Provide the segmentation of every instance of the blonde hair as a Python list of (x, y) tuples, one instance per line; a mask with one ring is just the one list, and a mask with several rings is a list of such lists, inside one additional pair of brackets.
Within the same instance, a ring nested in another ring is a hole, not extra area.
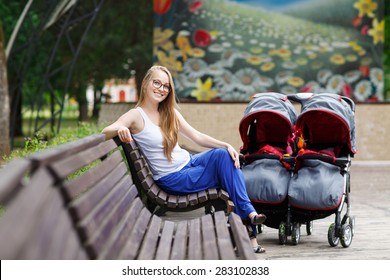
[(162, 71), (166, 73), (169, 79), (169, 83), (171, 88), (170, 92), (166, 98), (161, 102), (159, 103), (158, 110), (160, 114), (160, 127), (162, 134), (163, 138), (164, 154), (166, 158), (170, 161), (172, 160), (172, 152), (178, 140), (179, 122), (175, 112), (177, 105), (174, 86), (173, 79), (171, 74), (167, 68), (162, 66), (152, 66), (147, 72), (142, 82), (140, 95), (136, 107), (142, 105), (145, 100), (145, 98), (147, 87), (151, 80), (152, 74), (156, 71)]

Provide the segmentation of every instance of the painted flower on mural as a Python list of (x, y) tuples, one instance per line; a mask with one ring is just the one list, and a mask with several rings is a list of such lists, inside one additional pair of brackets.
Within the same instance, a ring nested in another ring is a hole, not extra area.
[(370, 72), (370, 79), (374, 85), (378, 86), (383, 84), (384, 82), (384, 76), (383, 69), (379, 68), (372, 68)]
[(354, 3), (353, 7), (357, 9), (359, 13), (358, 17), (359, 16), (361, 18), (366, 15), (371, 18), (374, 17), (374, 12), (377, 8), (377, 3), (373, 2), (373, 0), (358, 0), (358, 1)]
[(173, 76), (174, 75), (175, 75), (182, 70), (182, 64), (181, 62), (177, 60), (177, 54), (173, 51), (169, 52), (169, 56), (165, 53), (167, 52), (159, 51), (157, 52), (157, 56), (159, 60), (161, 65), (163, 65), (169, 69)]
[(318, 82), (314, 81), (310, 81), (309, 83), (308, 81), (300, 91), (303, 92), (319, 92), (321, 87)]
[(186, 61), (188, 56), (192, 54), (192, 48), (190, 43), (189, 38), (190, 33), (188, 31), (184, 30), (179, 32), (177, 37), (176, 38), (176, 45), (179, 49), (181, 53), (181, 55), (184, 61)]
[(277, 83), (277, 84), (282, 85), (286, 83), (287, 83), (288, 79), (293, 76), (293, 72), (291, 71), (282, 71), (278, 73), (277, 72), (275, 79)]
[(221, 59), (220, 57), (221, 64), (225, 66), (226, 67), (232, 67), (237, 59), (241, 58), (241, 53), (234, 49), (228, 49), (221, 54)]
[(153, 0), (153, 11), (157, 14), (162, 15), (168, 12), (170, 9), (172, 5), (172, 0)]
[(332, 75), (332, 72), (328, 69), (323, 69), (319, 71), (317, 75), (317, 80), (318, 80), (320, 84), (325, 84)]
[(374, 44), (378, 44), (380, 42), (384, 43), (384, 20), (378, 22), (377, 18), (373, 20), (373, 28), (368, 30), (368, 36), (369, 34), (372, 38), (373, 37)]
[(261, 71), (264, 72), (268, 72), (274, 69), (276, 65), (276, 64), (272, 62), (269, 62), (262, 64), (260, 68)]
[(291, 86), (283, 86), (281, 89), (281, 93), (286, 94), (293, 94), (297, 93), (297, 91), (295, 87)]
[(222, 74), (215, 77), (215, 83), (219, 90), (221, 94), (226, 96), (227, 95), (234, 91), (236, 83), (235, 78), (235, 76), (229, 70), (225, 69), (224, 70)]
[(351, 84), (352, 83), (356, 82), (360, 77), (360, 71), (358, 70), (351, 70), (347, 72), (344, 75), (345, 80), (349, 83)]
[(193, 40), (195, 44), (199, 47), (206, 47), (210, 45), (212, 41), (212, 39), (211, 35), (207, 30), (201, 29), (197, 29), (193, 34)]
[(371, 96), (372, 92), (372, 88), (371, 83), (367, 80), (363, 80), (359, 82), (358, 82), (353, 93), (353, 96), (359, 101), (364, 101), (369, 97)]
[(257, 92), (257, 90), (260, 86), (258, 83), (259, 79), (259, 75), (258, 72), (251, 68), (245, 68), (239, 70), (235, 73), (236, 81), (238, 82), (237, 85), (238, 90), (239, 90), (245, 94), (247, 94), (251, 95), (256, 92)]
[(333, 54), (330, 58), (330, 62), (334, 64), (339, 65), (345, 64), (345, 60), (346, 61), (344, 56), (340, 54)]
[(201, 58), (205, 57), (206, 52), (202, 49), (198, 48), (192, 48), (190, 52), (190, 55), (193, 57), (197, 58)]
[(157, 53), (158, 49), (163, 49), (167, 51), (174, 49), (174, 43), (169, 39), (173, 36), (174, 32), (172, 29), (167, 29), (163, 30), (159, 27), (155, 27), (157, 28), (154, 28), (153, 38), (154, 44), (154, 53)]
[(335, 93), (340, 94), (343, 86), (344, 86), (345, 82), (343, 76), (341, 75), (333, 75), (328, 81), (326, 85), (326, 90), (331, 93)]
[(192, 12), (192, 13), (197, 11), (201, 9), (203, 5), (202, 1), (193, 1), (189, 6), (189, 11)]
[(183, 70), (186, 75), (191, 78), (200, 78), (205, 75), (206, 75), (208, 70), (208, 66), (206, 62), (203, 60), (195, 58), (190, 58), (184, 63)]
[(303, 79), (299, 77), (293, 76), (294, 77), (290, 77), (287, 82), (288, 85), (292, 86), (298, 88), (296, 87), (300, 87), (304, 84), (304, 80)]
[(202, 79), (197, 79), (197, 88), (191, 92), (191, 96), (196, 98), (198, 102), (199, 101), (210, 101), (216, 98), (218, 94), (218, 92), (217, 91), (212, 89), (212, 82), (213, 82), (211, 78), (208, 78), (203, 84), (201, 80)]

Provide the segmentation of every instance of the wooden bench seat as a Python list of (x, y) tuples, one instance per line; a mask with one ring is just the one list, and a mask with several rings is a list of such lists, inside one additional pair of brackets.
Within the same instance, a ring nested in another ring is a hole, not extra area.
[(205, 214), (195, 218), (176, 221), (169, 221), (152, 213), (145, 204), (134, 182), (121, 146), (118, 141), (112, 140), (104, 141), (104, 135), (96, 134), (64, 145), (35, 154), (25, 159), (16, 159), (0, 170), (0, 205), (6, 209), (0, 219), (0, 259), (7, 259), (232, 259), (255, 259), (247, 232), (240, 218), (233, 212), (227, 215), (224, 211), (216, 211), (212, 214)]
[(140, 150), (135, 141), (133, 141), (129, 144), (120, 143), (120, 139), (116, 138), (117, 143), (122, 145), (128, 160), (135, 184), (139, 187), (140, 191), (147, 199), (148, 204), (152, 211), (159, 215), (163, 214), (167, 211), (189, 211), (203, 207), (205, 207), (205, 213), (211, 213), (214, 211), (223, 211), (229, 213), (234, 211), (234, 204), (230, 199), (229, 195), (225, 190), (218, 188), (213, 188), (203, 191), (186, 195), (177, 195), (169, 194), (160, 188), (154, 181), (146, 159)]

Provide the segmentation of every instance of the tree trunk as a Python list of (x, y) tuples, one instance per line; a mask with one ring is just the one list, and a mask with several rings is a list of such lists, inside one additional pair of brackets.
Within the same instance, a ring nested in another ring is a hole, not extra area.
[(5, 51), (5, 42), (1, 22), (0, 25), (0, 156), (5, 155), (10, 153), (10, 140), (9, 136), (10, 108), (8, 88), (7, 73)]
[(0, 23), (0, 155), (10, 154), (10, 143), (9, 132), (10, 110), (7, 75), (6, 60), (4, 49), (5, 42), (3, 32), (2, 26)]

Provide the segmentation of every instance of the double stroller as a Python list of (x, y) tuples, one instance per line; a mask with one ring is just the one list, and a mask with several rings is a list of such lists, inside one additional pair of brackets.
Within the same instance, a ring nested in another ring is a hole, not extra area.
[[(354, 113), (356, 107), (351, 99), (335, 94), (325, 93), (321, 94), (301, 93), (289, 95), (285, 95), (278, 93), (257, 93), (248, 105), (239, 126), (239, 130), (243, 145), (240, 150), (241, 156), (241, 166), (244, 176), (249, 198), (257, 211), (267, 215), (267, 219), (264, 225), (278, 230), (278, 236), (280, 244), (285, 244), (289, 235), (294, 245), (299, 243), (301, 234), (300, 229), (304, 223), (308, 235), (312, 234), (313, 220), (322, 219), (335, 213), (335, 222), (330, 225), (328, 231), (328, 241), (331, 246), (337, 246), (339, 242), (345, 247), (349, 247), (352, 241), (354, 230), (354, 217), (350, 215), (350, 174), (351, 158), (356, 152)], [(298, 115), (293, 103), (299, 104), (301, 109)], [(259, 232), (264, 230), (263, 225), (258, 228)]]

